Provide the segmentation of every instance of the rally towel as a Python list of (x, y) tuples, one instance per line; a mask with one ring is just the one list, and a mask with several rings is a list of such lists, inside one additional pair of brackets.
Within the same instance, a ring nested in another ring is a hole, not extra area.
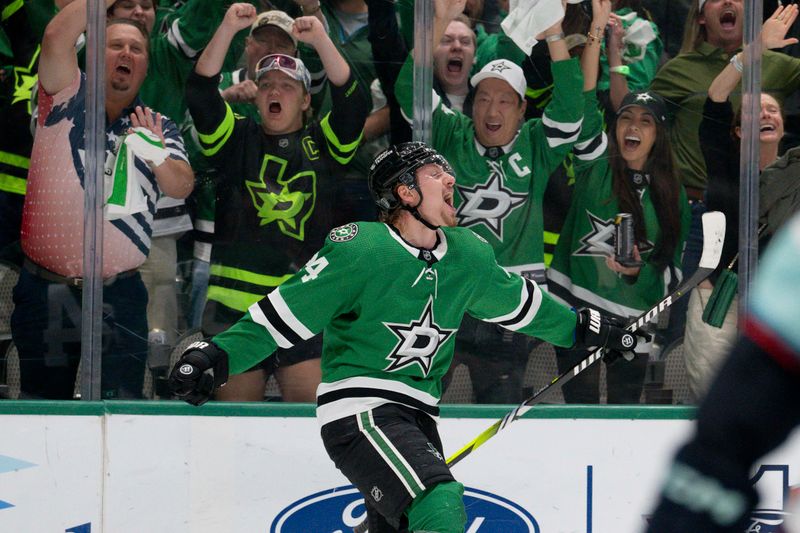
[(132, 128), (132, 133), (122, 138), (116, 157), (110, 156), (106, 162), (105, 183), (106, 200), (105, 209), (105, 220), (112, 220), (148, 210), (146, 195), (142, 188), (139, 175), (135, 168), (135, 158), (138, 157), (148, 163), (151, 168), (162, 164), (169, 154), (159, 137), (143, 127)]
[[(560, 0), (511, 0), (507, 17), (501, 22), (501, 26), (506, 34), (526, 55), (530, 55), (532, 49), (538, 42), (535, 37), (564, 17), (564, 11), (561, 6)], [(579, 3), (584, 0), (567, 0), (571, 4)]]

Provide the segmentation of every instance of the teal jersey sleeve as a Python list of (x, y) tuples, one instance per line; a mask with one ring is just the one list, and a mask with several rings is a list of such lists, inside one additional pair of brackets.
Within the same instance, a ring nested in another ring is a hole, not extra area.
[(800, 360), (800, 330), (797, 326), (797, 316), (800, 309), (800, 263), (797, 259), (800, 254), (800, 216), (795, 216), (772, 240), (760, 263), (759, 270), (751, 291), (750, 319), (757, 321), (761, 327), (757, 329), (759, 335), (754, 335), (753, 327), (748, 327), (748, 333), (763, 346), (770, 346), (772, 355), (776, 357), (784, 355), (793, 357), (796, 365)]

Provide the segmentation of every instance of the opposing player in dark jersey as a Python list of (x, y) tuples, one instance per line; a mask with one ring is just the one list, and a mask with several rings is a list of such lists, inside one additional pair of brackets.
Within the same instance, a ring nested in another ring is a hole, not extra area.
[(208, 399), (214, 386), (223, 385), (228, 376), (248, 369), (279, 347), (287, 348), (325, 329), (321, 383), (317, 391), (317, 411), (323, 441), (333, 462), (365, 496), (371, 533), (394, 531), (405, 526), (411, 531), (462, 533), (466, 518), (462, 501), (463, 486), (454, 480), (445, 462), (436, 426), (442, 379), (452, 361), (454, 337), (465, 312), (478, 319), (541, 338), (560, 346), (602, 346), (621, 351), (626, 342), (636, 344), (629, 333), (586, 311), (576, 313), (552, 299), (536, 283), (499, 267), (490, 244), (469, 229), (457, 227), (453, 199), (455, 179), (445, 158), (422, 143), (403, 143), (382, 152), (371, 166), (369, 186), (382, 213), (383, 222), (351, 223), (331, 230), (324, 246), (298, 273), (253, 306), (237, 324), (210, 340), (190, 346), (173, 369), (170, 379), (174, 393), (197, 406)]
[[(369, 107), (366, 90), (360, 86), (316, 17), (300, 17), (293, 22), (293, 37), (314, 47), (325, 65), (335, 104), (330, 112), (316, 121), (305, 121), (310, 103), (308, 72), (301, 60), (284, 54), (267, 55), (256, 64), (255, 81), (259, 88), (255, 101), (261, 120), (237, 117), (218, 92), (218, 75), (231, 40), (237, 32), (252, 26), (258, 16), (252, 4), (233, 4), (196, 66), (187, 83), (187, 98), (202, 149), (220, 176), (216, 189), (215, 235), (212, 250), (207, 304), (202, 321), (205, 334), (217, 334), (238, 320), (252, 304), (293, 275), (320, 248), (332, 224), (334, 194), (338, 177), (352, 158), (359, 143)], [(301, 346), (279, 349), (276, 357), (248, 373), (236, 377), (225, 391), (220, 391), (221, 400), (255, 400), (263, 398), (266, 377), (274, 372), (286, 401), (312, 401), (320, 378), (319, 361), (322, 339), (316, 338)]]
[(800, 329), (796, 326), (800, 306), (800, 217), (796, 216), (771, 242), (761, 262), (751, 292), (750, 305), (740, 330), (743, 334), (714, 380), (698, 411), (695, 429), (690, 439), (680, 448), (664, 483), (660, 501), (647, 529), (648, 533), (735, 533), (761, 530), (750, 519), (750, 513), (759, 499), (750, 478), (754, 463), (785, 440), (800, 423)]

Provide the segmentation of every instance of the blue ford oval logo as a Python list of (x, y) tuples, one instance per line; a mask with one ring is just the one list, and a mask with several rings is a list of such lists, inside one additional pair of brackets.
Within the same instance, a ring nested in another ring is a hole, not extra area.
[[(366, 518), (363, 499), (354, 486), (344, 486), (312, 494), (293, 503), (279, 513), (270, 526), (270, 533), (347, 533)], [(472, 488), (465, 488), (464, 500), (468, 517), (466, 530), (475, 533), (540, 533), (539, 525), (532, 515), (519, 505), (498, 495)]]

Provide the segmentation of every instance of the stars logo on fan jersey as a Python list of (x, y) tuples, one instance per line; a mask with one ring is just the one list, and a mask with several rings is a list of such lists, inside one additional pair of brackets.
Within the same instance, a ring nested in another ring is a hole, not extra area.
[(438, 351), (439, 347), (451, 337), (456, 330), (440, 328), (435, 322), (433, 310), (433, 297), (429, 296), (428, 302), (419, 319), (413, 321), (409, 324), (383, 323), (399, 340), (387, 358), (391, 362), (384, 370), (389, 371), (395, 371), (418, 364), (426, 377), (431, 369), (433, 359)]
[(527, 194), (514, 192), (503, 185), (504, 179), (504, 174), (500, 163), (495, 161), (487, 161), (490, 167), (490, 176), (487, 182), (471, 188), (456, 184), (456, 188), (463, 199), (457, 210), (456, 215), (459, 222), (458, 226), (467, 227), (483, 223), (499, 240), (503, 241), (503, 225), (506, 218), (513, 210), (527, 201)]
[[(585, 235), (580, 239), (581, 246), (572, 254), (576, 256), (613, 256), (615, 252), (615, 248), (614, 244), (616, 229), (614, 222), (614, 217), (604, 220), (587, 211), (587, 215), (592, 228), (590, 232)], [(653, 249), (653, 244), (648, 241), (644, 245), (638, 243), (641, 255)]]
[(299, 172), (291, 176), (287, 175), (288, 161), (270, 154), (264, 154), (258, 181), (244, 180), (261, 227), (274, 223), (281, 233), (300, 241), (305, 240), (305, 224), (314, 212), (316, 197), (316, 173), (312, 170)]

